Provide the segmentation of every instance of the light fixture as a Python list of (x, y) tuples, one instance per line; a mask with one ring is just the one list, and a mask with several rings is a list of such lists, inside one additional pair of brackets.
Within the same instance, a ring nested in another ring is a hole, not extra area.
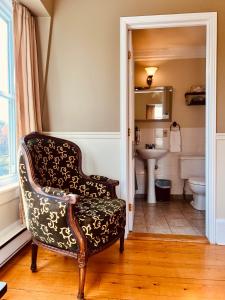
[(158, 69), (158, 67), (146, 67), (145, 70), (148, 75), (147, 79), (147, 83), (150, 89), (152, 82), (153, 76)]

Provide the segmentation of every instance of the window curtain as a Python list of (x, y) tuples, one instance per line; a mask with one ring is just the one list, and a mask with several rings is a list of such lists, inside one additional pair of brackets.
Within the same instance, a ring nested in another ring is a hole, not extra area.
[(35, 20), (28, 9), (24, 6), (14, 1), (13, 6), (14, 37), (15, 74), (16, 100), (18, 137), (20, 137), (34, 131), (42, 132), (42, 126), (40, 104), (40, 97), (39, 80), (38, 67), (37, 48), (35, 24)]
[[(39, 80), (38, 67), (37, 46), (36, 37), (35, 20), (28, 9), (15, 1), (13, 3), (13, 16), (14, 38), (14, 50), (15, 72), (16, 103), (17, 117), (17, 135), (18, 139), (27, 134), (33, 131), (42, 131), (42, 127), (40, 103), (40, 95)], [(22, 198), (20, 194), (19, 211), (21, 223), (25, 224), (23, 210)]]

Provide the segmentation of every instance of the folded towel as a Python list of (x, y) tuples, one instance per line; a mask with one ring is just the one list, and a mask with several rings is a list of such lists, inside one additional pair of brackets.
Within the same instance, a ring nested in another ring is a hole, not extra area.
[(170, 131), (170, 152), (181, 152), (181, 133), (179, 129), (174, 129)]

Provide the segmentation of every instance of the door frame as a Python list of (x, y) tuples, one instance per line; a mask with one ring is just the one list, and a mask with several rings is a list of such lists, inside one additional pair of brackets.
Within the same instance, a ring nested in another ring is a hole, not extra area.
[[(216, 222), (216, 75), (217, 53), (217, 12), (205, 12), (203, 13), (190, 13), (180, 14), (158, 15), (146, 16), (124, 17), (120, 17), (120, 122), (121, 148), (120, 157), (121, 161), (120, 188), (121, 198), (125, 199), (127, 204), (127, 224), (129, 219), (129, 174), (128, 139), (128, 126), (129, 122), (128, 107), (128, 30), (139, 29), (167, 28), (174, 27), (206, 26), (206, 114), (206, 150), (205, 154), (206, 160), (206, 169), (205, 173), (206, 179), (206, 236), (211, 244), (215, 244), (216, 228), (215, 224)], [(126, 234), (128, 234), (129, 230), (128, 225), (126, 226)]]

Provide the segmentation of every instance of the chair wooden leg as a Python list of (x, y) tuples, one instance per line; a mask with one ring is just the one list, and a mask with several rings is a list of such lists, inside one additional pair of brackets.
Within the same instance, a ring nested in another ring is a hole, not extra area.
[(85, 256), (78, 256), (78, 260), (79, 274), (79, 286), (77, 298), (79, 300), (84, 300), (84, 288), (85, 284), (86, 270), (87, 260), (86, 262)]
[(32, 250), (32, 254), (31, 265), (31, 270), (32, 272), (36, 272), (37, 270), (37, 257), (38, 247), (33, 241), (31, 246)]
[(124, 241), (125, 231), (120, 238), (120, 253), (123, 253), (124, 249)]

